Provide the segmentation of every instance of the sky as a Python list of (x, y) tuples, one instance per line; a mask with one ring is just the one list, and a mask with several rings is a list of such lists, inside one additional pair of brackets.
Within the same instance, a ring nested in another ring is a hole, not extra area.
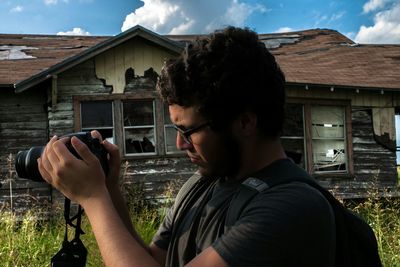
[(286, 32), (310, 29), (321, 28), (337, 30), (357, 43), (390, 44), (400, 44), (400, 0), (0, 0), (0, 33), (33, 34), (41, 34), (109, 36), (116, 35), (138, 24), (159, 34), (202, 34), (231, 25), (241, 27), (248, 27), (260, 34), (265, 33)]

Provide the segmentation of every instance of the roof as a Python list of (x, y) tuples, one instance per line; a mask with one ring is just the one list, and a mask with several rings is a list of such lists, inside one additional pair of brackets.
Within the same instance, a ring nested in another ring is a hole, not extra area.
[[(337, 31), (326, 29), (313, 29), (309, 30), (286, 33), (260, 34), (260, 38), (275, 56), (285, 74), (288, 83), (364, 89), (381, 89), (400, 90), (400, 45), (363, 45), (355, 43)], [(109, 49), (135, 36), (140, 36), (179, 53), (184, 43), (200, 36), (198, 35), (171, 35), (161, 36), (140, 26), (137, 26), (114, 37), (104, 36), (78, 36), (32, 35), (18, 35), (0, 34), (0, 86), (13, 86), (18, 91), (22, 91), (52, 75), (57, 74)]]
[(99, 43), (109, 39), (109, 37), (59, 36), (53, 35), (38, 35), (2, 34), (0, 37), (0, 84), (13, 86), (19, 82), (28, 79), (36, 74), (40, 73), (61, 62), (66, 59), (76, 55)]
[(150, 31), (138, 25), (114, 37), (100, 36), (78, 36), (26, 35), (0, 35), (0, 86), (4, 87), (13, 86), (17, 92), (23, 91), (45, 80), (53, 75), (56, 75), (85, 61), (134, 37), (139, 36), (178, 53), (182, 50), (182, 44), (174, 41)]
[[(259, 34), (259, 38), (264, 42), (266, 46), (276, 58), (281, 68), (284, 72), (288, 83), (295, 84), (314, 85), (334, 87), (366, 89), (395, 89), (400, 90), (400, 45), (370, 45), (356, 44), (350, 39), (335, 30), (323, 29), (312, 29), (310, 30), (284, 33), (264, 34)], [(178, 41), (190, 41), (195, 39), (197, 35), (169, 35), (168, 38)]]
[(318, 29), (279, 35), (261, 35), (260, 38), (267, 40), (276, 40), (278, 37), (287, 43), (283, 43), (278, 47), (270, 49), (275, 56), (286, 76), (286, 80), (291, 83), (310, 84), (364, 89), (365, 88), (395, 89), (400, 90), (400, 45), (369, 45), (357, 44), (338, 32), (331, 30), (322, 30)]

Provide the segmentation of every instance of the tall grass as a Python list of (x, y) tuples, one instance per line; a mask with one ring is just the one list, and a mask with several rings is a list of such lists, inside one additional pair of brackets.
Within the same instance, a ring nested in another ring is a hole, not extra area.
[(378, 242), (379, 253), (382, 260), (383, 266), (392, 267), (400, 267), (400, 198), (380, 198), (373, 194), (370, 198), (365, 201), (358, 203), (347, 203), (348, 207), (360, 215), (370, 224), (374, 231)]
[[(50, 220), (42, 221), (37, 219), (38, 210), (31, 210), (22, 217), (17, 218), (13, 213), (0, 210), (0, 267), (36, 267), (49, 266), (51, 258), (60, 249), (64, 237), (65, 223), (63, 218), (62, 211), (55, 211)], [(400, 198), (381, 198), (372, 192), (371, 197), (361, 202), (344, 202), (346, 206), (362, 216), (373, 228), (377, 237), (380, 254), (384, 267), (400, 267)], [(168, 201), (162, 205), (155, 205), (146, 199), (143, 193), (144, 191), (140, 184), (129, 184), (128, 180), (123, 180), (122, 185), (125, 190), (129, 208), (132, 214), (132, 219), (137, 231), (146, 243), (150, 242), (158, 227), (171, 201)], [(81, 228), (87, 233), (80, 237), (88, 250), (87, 266), (99, 267), (104, 265), (94, 236), (89, 223), (84, 215)], [(176, 190), (174, 184), (167, 186), (165, 195), (169, 200)]]

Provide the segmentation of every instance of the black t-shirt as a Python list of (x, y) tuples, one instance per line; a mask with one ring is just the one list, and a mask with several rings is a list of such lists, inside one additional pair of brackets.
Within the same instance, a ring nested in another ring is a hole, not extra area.
[[(169, 211), (162, 225), (153, 240), (157, 246), (168, 251), (166, 266), (183, 266), (209, 246), (214, 248), (229, 266), (266, 266), (327, 267), (334, 266), (335, 244), (335, 226), (333, 213), (329, 204), (319, 191), (303, 183), (295, 182), (278, 185), (257, 195), (246, 207), (237, 222), (228, 231), (225, 226), (225, 218), (232, 199), (239, 187), (240, 182), (221, 179), (203, 179), (193, 187), (188, 196), (183, 199), (184, 210), (180, 211), (179, 218), (176, 218), (176, 208)], [(266, 177), (280, 175), (280, 171), (285, 172), (298, 167), (288, 160), (279, 160), (261, 170)]]

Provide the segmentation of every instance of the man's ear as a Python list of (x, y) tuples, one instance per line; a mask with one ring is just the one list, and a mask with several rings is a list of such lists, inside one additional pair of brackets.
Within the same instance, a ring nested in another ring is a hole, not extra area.
[(254, 135), (257, 131), (257, 115), (253, 112), (247, 111), (242, 113), (238, 116), (238, 117), (236, 121), (237, 125), (236, 123), (237, 128), (236, 129), (238, 134), (243, 136), (247, 136)]

